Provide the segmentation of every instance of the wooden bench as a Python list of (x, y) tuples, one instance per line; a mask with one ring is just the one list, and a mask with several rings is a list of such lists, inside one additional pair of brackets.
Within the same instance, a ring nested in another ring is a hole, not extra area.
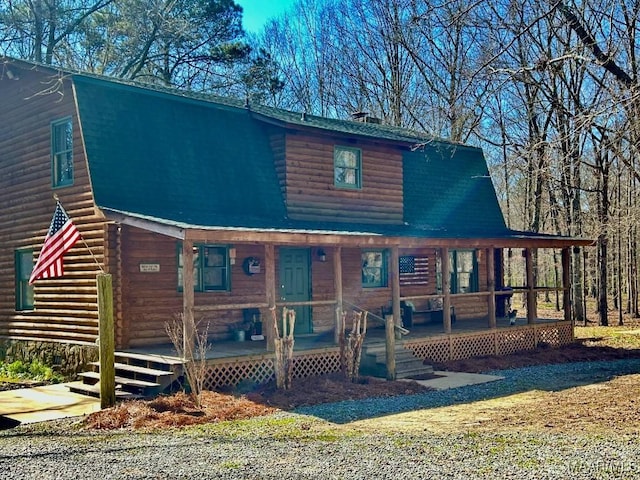
[[(443, 307), (433, 307), (428, 305), (424, 308), (416, 308), (406, 304), (405, 302), (401, 302), (401, 307), (403, 315), (403, 323), (405, 327), (413, 326), (414, 321), (414, 317), (419, 316), (426, 318), (423, 323), (443, 323)], [(451, 322), (455, 324), (456, 318), (455, 313), (455, 309), (452, 305), (450, 308), (451, 316)]]
[[(428, 307), (417, 309), (403, 301), (401, 301), (401, 314), (403, 327), (408, 328), (413, 326), (414, 321), (414, 317), (419, 316), (424, 317), (425, 321), (420, 323), (443, 323), (443, 308), (434, 308)], [(392, 314), (392, 306), (384, 306), (380, 308), (382, 318)], [(455, 323), (456, 319), (454, 306), (450, 307), (452, 323)]]

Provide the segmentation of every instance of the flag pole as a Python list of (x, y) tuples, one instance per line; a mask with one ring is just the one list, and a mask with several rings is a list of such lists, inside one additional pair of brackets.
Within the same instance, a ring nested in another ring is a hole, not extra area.
[[(112, 275), (106, 273), (81, 234), (80, 236), (83, 243), (93, 258), (100, 270), (96, 275), (98, 318), (99, 367), (100, 377), (100, 400), (102, 409), (114, 406), (116, 402), (115, 385), (115, 336), (113, 302)], [(53, 193), (53, 198), (67, 216), (57, 194)]]
[(115, 340), (113, 306), (112, 275), (104, 273), (97, 273), (98, 305), (99, 343), (100, 400), (102, 409), (114, 406), (116, 402), (115, 385)]

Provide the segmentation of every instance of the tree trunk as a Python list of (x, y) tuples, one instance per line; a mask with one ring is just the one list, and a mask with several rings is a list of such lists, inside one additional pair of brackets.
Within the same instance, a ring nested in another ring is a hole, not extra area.
[(605, 235), (600, 235), (597, 244), (598, 252), (599, 274), (598, 302), (599, 324), (602, 326), (608, 326), (608, 319), (607, 315), (608, 311), (607, 292), (607, 239)]
[(598, 302), (599, 324), (602, 326), (608, 326), (608, 302), (607, 295), (608, 291), (607, 254), (609, 215), (610, 202), (609, 199), (609, 166), (610, 164), (609, 153), (602, 150), (596, 152), (595, 158), (598, 169), (598, 221), (601, 226), (602, 232), (598, 237), (597, 245), (598, 253), (597, 257), (598, 265)]

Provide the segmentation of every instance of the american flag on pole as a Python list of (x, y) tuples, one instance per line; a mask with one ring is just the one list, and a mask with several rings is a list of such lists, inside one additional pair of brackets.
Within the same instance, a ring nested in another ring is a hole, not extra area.
[(57, 202), (54, 214), (40, 254), (29, 279), (29, 284), (33, 284), (38, 278), (51, 278), (63, 276), (63, 256), (80, 239), (80, 233), (70, 219), (60, 203), (61, 202)]

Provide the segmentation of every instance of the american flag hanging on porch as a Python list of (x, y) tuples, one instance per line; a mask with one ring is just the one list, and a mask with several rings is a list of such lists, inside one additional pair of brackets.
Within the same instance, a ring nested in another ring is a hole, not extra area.
[(64, 271), (63, 266), (63, 256), (80, 238), (80, 233), (67, 214), (61, 204), (57, 202), (53, 217), (42, 248), (29, 280), (29, 284), (33, 284), (37, 279), (44, 278), (53, 278), (62, 276)]
[(399, 279), (400, 285), (424, 285), (428, 284), (428, 257), (417, 257), (408, 255), (399, 257)]

